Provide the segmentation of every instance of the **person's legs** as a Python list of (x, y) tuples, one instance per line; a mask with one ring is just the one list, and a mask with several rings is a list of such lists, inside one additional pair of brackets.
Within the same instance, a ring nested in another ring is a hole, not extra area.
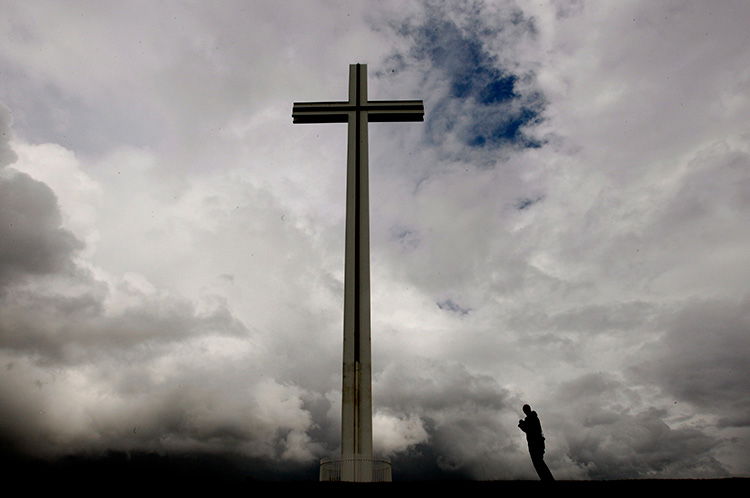
[(554, 478), (546, 464), (543, 459), (544, 450), (531, 450), (530, 448), (531, 457), (533, 465), (541, 481), (554, 481)]

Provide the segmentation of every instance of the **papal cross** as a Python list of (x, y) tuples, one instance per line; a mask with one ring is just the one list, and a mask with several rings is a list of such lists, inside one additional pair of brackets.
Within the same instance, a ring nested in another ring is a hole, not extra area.
[(293, 123), (348, 123), (345, 263), (344, 286), (344, 335), (343, 350), (341, 480), (354, 481), (372, 481), (372, 421), (370, 319), (369, 222), (368, 153), (368, 122), (405, 121), (423, 121), (424, 108), (421, 100), (369, 101), (367, 95), (367, 64), (351, 64), (349, 70), (349, 99), (345, 102), (325, 102), (293, 103)]

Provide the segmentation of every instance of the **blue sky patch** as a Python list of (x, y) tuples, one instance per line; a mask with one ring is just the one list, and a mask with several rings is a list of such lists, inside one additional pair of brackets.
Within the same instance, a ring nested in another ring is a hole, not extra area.
[(515, 92), (514, 87), (518, 77), (511, 75), (507, 76), (498, 76), (484, 87), (480, 94), (480, 102), (485, 105), (508, 100), (518, 96)]
[(493, 148), (501, 146), (538, 148), (543, 144), (527, 134), (526, 130), (541, 121), (546, 101), (541, 93), (533, 88), (533, 75), (513, 73), (509, 68), (502, 67), (497, 58), (488, 51), (483, 42), (494, 33), (498, 35), (505, 29), (513, 29), (514, 33), (534, 35), (533, 23), (519, 12), (510, 13), (504, 24), (488, 26), (479, 18), (470, 21), (468, 28), (462, 29), (439, 8), (428, 6), (428, 14), (421, 24), (415, 25), (406, 23), (397, 29), (398, 34), (412, 39), (413, 44), (409, 54), (393, 54), (392, 59), (403, 61), (405, 57), (410, 57), (421, 63), (428, 62), (433, 70), (427, 76), (447, 84), (445, 95), (431, 104), (426, 113), (427, 139), (436, 144), (444, 142), (446, 134), (456, 134), (460, 141), (473, 148)]
[(516, 209), (521, 210), (529, 209), (528, 208), (542, 200), (545, 196), (538, 196), (534, 198), (525, 197), (518, 200), (515, 204)]
[(411, 250), (419, 246), (420, 242), (420, 237), (416, 230), (401, 226), (393, 226), (390, 230), (392, 239), (403, 248)]
[(471, 308), (465, 308), (459, 305), (450, 299), (447, 299), (436, 303), (438, 307), (442, 310), (453, 312), (462, 315), (467, 315), (471, 312)]

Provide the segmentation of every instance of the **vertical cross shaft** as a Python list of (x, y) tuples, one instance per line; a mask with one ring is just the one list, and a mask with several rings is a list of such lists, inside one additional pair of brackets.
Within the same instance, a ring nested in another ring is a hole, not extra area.
[(349, 120), (348, 139), (345, 265), (344, 322), (342, 403), (342, 456), (346, 458), (352, 455), (372, 459), (372, 436), (370, 298), (369, 247), (368, 130), (367, 113), (356, 108), (367, 102), (367, 85), (365, 69), (361, 64), (350, 67), (349, 102), (355, 103), (355, 110)]
[(342, 402), (342, 480), (367, 481), (372, 479), (372, 468), (367, 466), (372, 459), (372, 426), (370, 300), (369, 242), (368, 135), (368, 121), (423, 121), (423, 106), (421, 101), (368, 101), (366, 64), (351, 64), (349, 74), (349, 98), (347, 102), (329, 102), (295, 103), (293, 109), (294, 123), (347, 122), (348, 126), (344, 300), (344, 327)]

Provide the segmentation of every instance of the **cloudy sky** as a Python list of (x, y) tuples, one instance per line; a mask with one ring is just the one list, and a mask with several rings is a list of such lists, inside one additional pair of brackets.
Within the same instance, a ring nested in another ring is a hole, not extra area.
[(424, 99), (425, 123), (377, 123), (370, 126), (374, 434), (376, 452), (395, 460), (394, 478), (418, 478), (426, 472), (477, 479), (535, 478), (523, 435), (516, 426), (524, 402), (539, 412), (547, 439), (547, 462), (558, 479), (750, 476), (750, 59), (749, 2), (517, 0), (449, 2), (359, 1), (0, 1), (0, 442), (6, 452), (49, 458), (116, 451), (184, 455), (229, 455), (279, 469), (314, 469), (316, 460), (339, 451), (346, 128), (342, 125), (291, 125), (292, 102), (346, 99), (348, 63), (368, 63), (371, 99)]

